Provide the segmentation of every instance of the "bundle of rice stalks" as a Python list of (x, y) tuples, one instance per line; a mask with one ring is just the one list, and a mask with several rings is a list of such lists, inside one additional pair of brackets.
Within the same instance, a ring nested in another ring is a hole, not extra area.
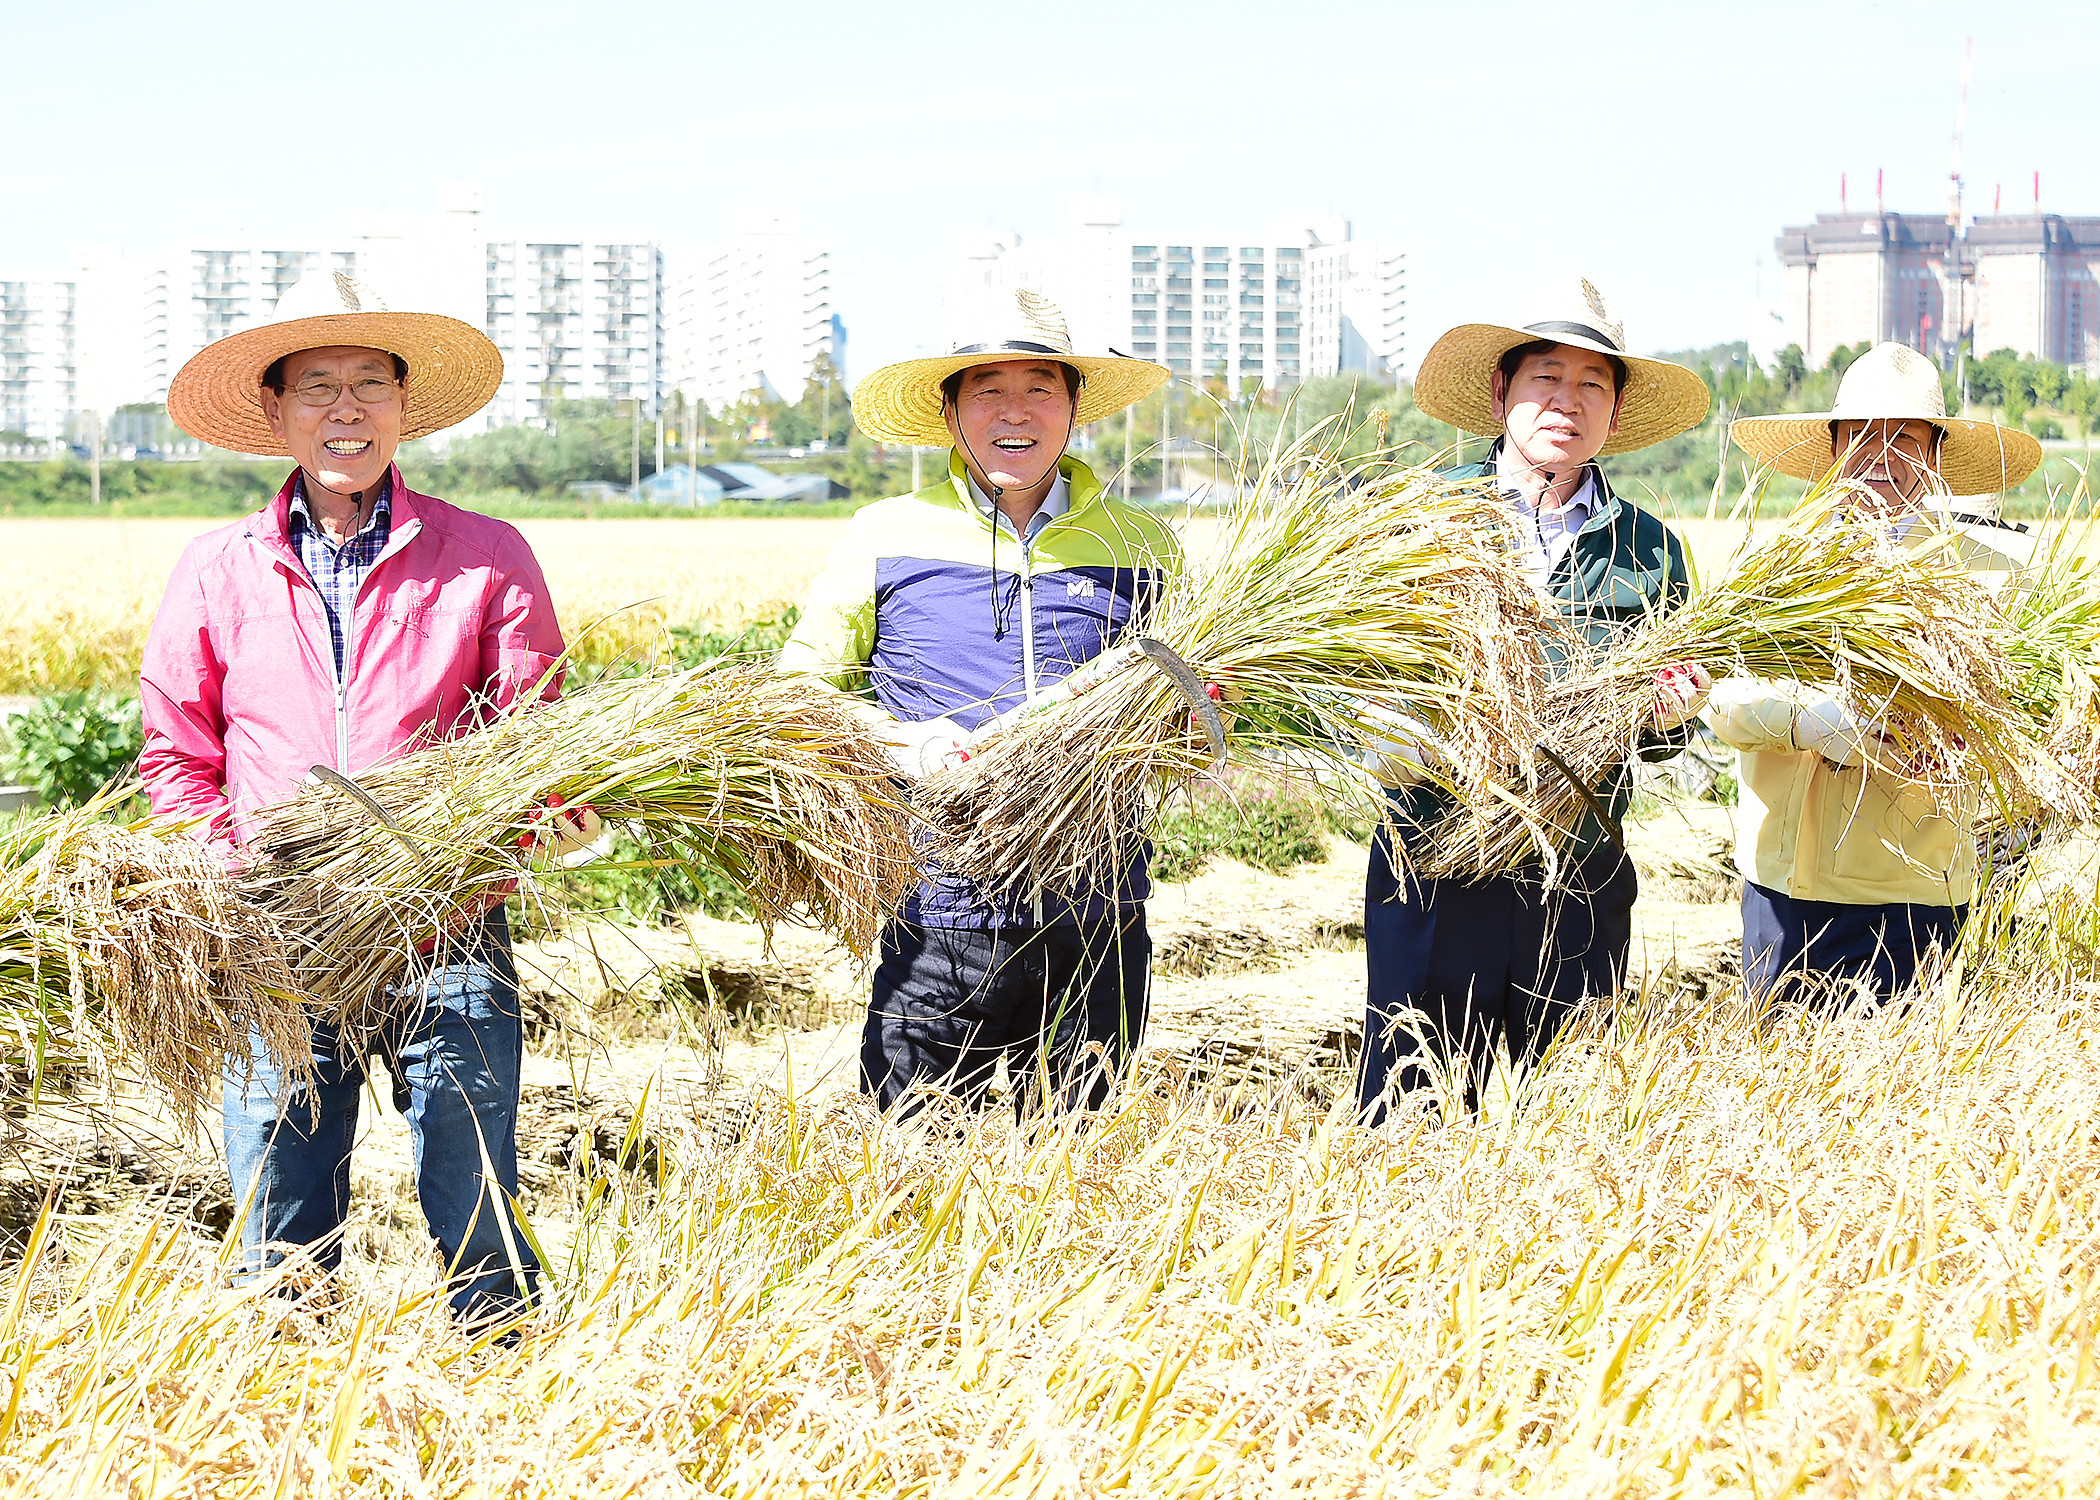
[(724, 665), (601, 681), (554, 702), (525, 705), (472, 735), (431, 745), (361, 775), (359, 783), (391, 821), (383, 824), (363, 801), (334, 785), (319, 785), (261, 814), (249, 847), (258, 860), (242, 889), (287, 929), (296, 973), (323, 1020), (349, 1039), (368, 1036), (410, 1000), (396, 992), (406, 963), (471, 914), (502, 898), (529, 871), (532, 855), (519, 841), (543, 830), (547, 804), (592, 806), (607, 823), (623, 822), (664, 863), (681, 863), (728, 878), (746, 893), (763, 920), (814, 919), (864, 955), (913, 876), (905, 810), (892, 796), (888, 760), (851, 700), (824, 685), (748, 666)]
[(2048, 748), (2087, 797), (2100, 802), (2100, 557), (2100, 536), (2090, 502), (2081, 493), (2062, 516), (2053, 515), (2044, 524), (2046, 544), (2010, 592), (2006, 610), (2010, 631), (2007, 650), (2015, 666), (2018, 698), (2043, 731)]
[[(1326, 766), (1362, 780), (1359, 752), (1394, 733), (1382, 702), (1401, 701), (1451, 746), (1461, 796), (1488, 795), (1492, 777), (1521, 772), (1535, 738), (1542, 608), (1515, 560), (1504, 510), (1485, 488), (1379, 458), (1340, 460), (1322, 450), (1344, 434), (1343, 420), (1332, 417), (1274, 455), (1240, 486), (1244, 499), (1216, 539), (1169, 580), (1134, 629), (1176, 651), (1202, 679), (1223, 686), (1228, 749), (1236, 757), (1307, 773)], [(972, 759), (922, 780), (914, 802), (933, 827), (936, 858), (991, 891), (1034, 895), (1090, 889), (1114, 878), (1160, 789), (1208, 769), (1212, 750), (1190, 727), (1190, 706), (1166, 676), (1138, 663), (1050, 712), (1031, 715), (973, 748)]]
[[(1962, 563), (1954, 532), (1897, 542), (1886, 525), (1847, 511), (1852, 488), (1825, 480), (1763, 544), (1737, 558), (1729, 572), (1667, 615), (1652, 617), (1605, 649), (1571, 661), (1547, 692), (1545, 741), (1591, 789), (1631, 755), (1653, 712), (1655, 673), (1674, 662), (1696, 661), (1714, 675), (1790, 680), (1839, 693), (1860, 721), (1878, 721), (1892, 741), (1891, 754), (1912, 764), (1951, 800), (1968, 797), (1980, 777), (2008, 804), (2083, 805), (2075, 789), (2040, 751), (2040, 729), (2022, 696), (1999, 602)], [(1591, 804), (1565, 775), (1534, 775), (1532, 796), (1461, 805), (1430, 833), (1422, 874), (1480, 877), (1543, 858), (1550, 875)]]
[(216, 859), (177, 828), (151, 822), (113, 823), (105, 815), (134, 789), (126, 787), (84, 806), (20, 822), (0, 836), (0, 1064), (31, 1099), (106, 1079), (113, 1064), (132, 1063), (187, 1127), (217, 1088), (228, 1058), (249, 1058), (254, 1038), (287, 1076), (304, 1077), (312, 1065), (309, 1030), (278, 935), (265, 915), (239, 900)]

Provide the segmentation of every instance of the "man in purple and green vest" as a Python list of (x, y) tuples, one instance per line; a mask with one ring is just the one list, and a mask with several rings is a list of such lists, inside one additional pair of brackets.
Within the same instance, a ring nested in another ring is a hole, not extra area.
[[(1176, 537), (1156, 516), (1110, 497), (1090, 470), (1064, 451), (1077, 429), (1123, 410), (1170, 378), (1164, 367), (1118, 355), (1075, 355), (1060, 312), (1046, 300), (1026, 291), (945, 356), (894, 363), (865, 377), (854, 390), (855, 421), (873, 439), (950, 449), (945, 473), (918, 493), (885, 499), (858, 512), (817, 579), (779, 664), (872, 696), (901, 777), (925, 775), (985, 721), (1024, 702), (1114, 644), (1180, 559)], [(1097, 1108), (1135, 1047), (1146, 1020), (1151, 946), (1145, 923), (1148, 849), (1136, 838), (1114, 882), (1035, 901), (993, 896), (931, 863), (883, 937), (861, 1051), (862, 1086), (887, 1109), (942, 1090), (980, 1108), (1002, 1058), (1022, 1103), (1045, 1081), (1058, 1103)]]

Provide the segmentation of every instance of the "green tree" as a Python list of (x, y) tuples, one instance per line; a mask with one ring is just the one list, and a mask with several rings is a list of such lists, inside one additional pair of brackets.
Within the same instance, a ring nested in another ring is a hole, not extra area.
[(2080, 439), (2090, 441), (2095, 413), (2100, 410), (2100, 385), (2081, 370), (2069, 374), (2061, 400), (2064, 411), (2077, 420)]
[(1804, 352), (1799, 344), (1789, 344), (1779, 351), (1775, 358), (1775, 375), (1786, 393), (1791, 393), (1800, 387), (1807, 375), (1807, 366)]
[(2066, 388), (2070, 372), (2064, 366), (2040, 360), (2023, 361), (2023, 374), (2038, 404), (2052, 406), (2059, 405)]
[(807, 447), (820, 440), (830, 447), (844, 446), (852, 429), (850, 405), (836, 367), (828, 353), (821, 350), (813, 361), (800, 400), (792, 407), (783, 407), (774, 422), (773, 439), (779, 445)]

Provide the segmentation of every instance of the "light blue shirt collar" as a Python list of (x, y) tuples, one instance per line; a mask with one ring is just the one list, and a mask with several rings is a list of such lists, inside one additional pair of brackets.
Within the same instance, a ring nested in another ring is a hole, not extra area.
[(1518, 518), (1522, 532), (1529, 543), (1525, 551), (1526, 567), (1535, 587), (1544, 587), (1588, 520), (1598, 498), (1594, 472), (1586, 469), (1583, 485), (1565, 505), (1552, 511), (1539, 511), (1517, 485), (1513, 477), (1504, 477), (1505, 465), (1512, 469), (1522, 466), (1506, 447), (1496, 452), (1493, 464), (1499, 491), (1507, 497)]
[(1025, 533), (1016, 529), (1011, 520), (998, 510), (990, 498), (977, 484), (973, 477), (968, 479), (969, 491), (980, 512), (1025, 545), (1031, 544), (1046, 526), (1068, 513), (1070, 506), (1070, 493), (1067, 479), (1060, 470), (1052, 486), (1029, 519)]

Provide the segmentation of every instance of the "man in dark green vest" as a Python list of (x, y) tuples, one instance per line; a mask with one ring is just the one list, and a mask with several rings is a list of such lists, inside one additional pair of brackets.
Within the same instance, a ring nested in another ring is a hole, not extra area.
[[(1440, 337), (1420, 366), (1414, 390), (1416, 405), (1433, 417), (1494, 440), (1482, 462), (1449, 471), (1453, 478), (1493, 477), (1508, 503), (1534, 585), (1597, 650), (1650, 613), (1675, 607), (1689, 590), (1683, 545), (1661, 522), (1614, 492), (1594, 459), (1647, 447), (1699, 424), (1710, 402), (1704, 382), (1681, 365), (1628, 355), (1622, 327), (1593, 285), (1584, 279), (1557, 290), (1521, 325), (1464, 324)], [(1564, 884), (1548, 892), (1540, 865), (1477, 880), (1417, 878), (1395, 854), (1392, 828), (1381, 827), (1373, 846), (1366, 892), (1368, 1005), (1358, 1093), (1364, 1119), (1382, 1121), (1395, 1096), (1432, 1084), (1425, 1045), (1462, 1069), (1472, 1098), (1502, 1049), (1514, 1067), (1536, 1060), (1584, 996), (1615, 994), (1625, 976), (1637, 879), (1631, 863), (1591, 816), (1563, 852)], [(1418, 741), (1402, 736), (1375, 747), (1404, 850), (1415, 848), (1449, 803), (1429, 775), (1438, 754), (1426, 730)], [(1655, 718), (1637, 748), (1643, 758), (1660, 760), (1679, 749), (1711, 683), (1697, 663), (1683, 663), (1658, 676)], [(1622, 760), (1594, 791), (1617, 819), (1631, 798), (1631, 765)]]

